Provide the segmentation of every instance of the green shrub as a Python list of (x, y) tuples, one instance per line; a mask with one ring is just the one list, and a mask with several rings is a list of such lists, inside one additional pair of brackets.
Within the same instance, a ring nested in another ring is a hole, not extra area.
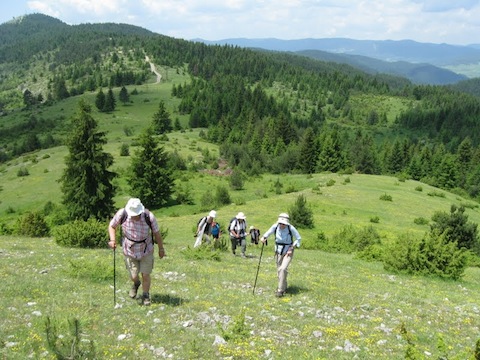
[[(364, 253), (366, 254), (372, 252), (370, 248), (374, 246), (376, 247), (381, 245), (381, 241), (380, 236), (373, 226), (369, 226), (362, 229), (356, 229), (352, 224), (344, 227), (341, 231), (335, 234), (329, 239), (318, 239), (322, 241), (320, 249), (325, 251), (337, 253), (358, 253), (356, 254)], [(375, 249), (374, 253), (378, 253), (380, 251)], [(363, 255), (358, 255), (363, 258)]]
[(420, 241), (408, 235), (403, 235), (386, 248), (384, 259), (384, 266), (386, 270), (402, 273), (421, 275), (430, 275), (437, 276), (441, 278), (457, 280), (463, 276), (467, 263), (467, 255), (465, 250), (457, 248), (457, 244), (446, 239), (445, 234), (438, 234), (431, 232), (426, 234)]
[(314, 227), (313, 212), (306, 204), (306, 198), (304, 194), (300, 194), (297, 199), (294, 205), (288, 210), (291, 222), (296, 226), (294, 227), (302, 228), (306, 228), (310, 229)]
[(17, 172), (17, 177), (21, 177), (28, 176), (29, 174), (29, 172), (27, 168), (25, 167), (21, 167)]
[(429, 222), (429, 220), (423, 217), (419, 217), (414, 219), (414, 223), (418, 225), (427, 225)]
[(49, 236), (50, 230), (47, 224), (43, 215), (39, 213), (33, 212), (29, 212), (18, 218), (15, 227), (15, 233), (21, 235), (32, 237), (42, 237)]
[(232, 203), (231, 198), (227, 188), (223, 186), (217, 186), (215, 194), (215, 203), (216, 207), (220, 207), (224, 205), (228, 205)]
[(380, 218), (378, 216), (374, 216), (370, 218), (370, 222), (374, 223), (378, 223), (380, 222)]
[(416, 191), (422, 192), (423, 190), (422, 186), (416, 186), (415, 188), (415, 192)]
[(393, 201), (392, 198), (392, 196), (390, 195), (384, 194), (380, 196), (380, 200), (385, 201)]
[(329, 179), (327, 183), (326, 184), (327, 188), (328, 187), (335, 185), (336, 181), (333, 179)]
[(86, 248), (100, 248), (105, 247), (108, 241), (107, 224), (99, 221), (93, 218), (91, 218), (86, 221), (80, 220), (75, 220), (74, 222), (59, 226), (54, 229), (54, 237), (57, 244), (62, 246)]

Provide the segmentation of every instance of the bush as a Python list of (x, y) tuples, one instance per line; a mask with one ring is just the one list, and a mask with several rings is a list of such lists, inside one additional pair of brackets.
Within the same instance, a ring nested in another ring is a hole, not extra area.
[[(323, 243), (320, 248), (325, 251), (337, 253), (357, 253), (362, 258), (366, 257), (361, 253), (372, 253), (371, 248), (381, 246), (381, 241), (380, 236), (373, 226), (369, 226), (362, 229), (356, 229), (352, 224), (344, 227), (341, 231), (335, 234), (329, 239), (320, 239)], [(373, 252), (378, 253), (378, 249)], [(370, 254), (368, 258), (372, 257)]]
[(49, 236), (50, 230), (45, 220), (44, 216), (39, 213), (29, 212), (18, 218), (17, 221), (14, 232), (17, 234), (32, 237), (42, 237)]
[(57, 244), (62, 246), (86, 248), (105, 248), (108, 241), (107, 225), (103, 222), (101, 222), (93, 218), (91, 218), (86, 221), (80, 220), (76, 220), (71, 223), (59, 226), (54, 229), (54, 237)]
[(465, 250), (457, 248), (457, 244), (447, 240), (445, 234), (437, 234), (431, 231), (419, 241), (408, 235), (403, 235), (387, 248), (384, 257), (384, 266), (386, 270), (402, 273), (421, 275), (430, 275), (437, 276), (441, 278), (457, 280), (463, 276), (467, 263), (467, 255)]
[(380, 196), (380, 200), (387, 201), (393, 201), (392, 198), (392, 196), (390, 195), (384, 194)]
[(297, 197), (297, 199), (295, 203), (289, 210), (290, 219), (294, 226), (300, 228), (306, 228), (310, 229), (314, 227), (313, 214), (312, 210), (306, 205), (306, 197), (302, 194)]

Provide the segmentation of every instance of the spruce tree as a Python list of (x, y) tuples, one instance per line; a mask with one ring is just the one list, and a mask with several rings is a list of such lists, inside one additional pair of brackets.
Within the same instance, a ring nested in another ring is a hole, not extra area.
[(300, 169), (303, 173), (310, 174), (314, 173), (316, 168), (318, 157), (315, 135), (312, 128), (307, 128), (300, 144), (300, 152), (299, 165)]
[(115, 188), (112, 181), (116, 174), (107, 169), (113, 164), (113, 158), (111, 154), (103, 152), (102, 146), (106, 144), (105, 133), (97, 131), (97, 123), (91, 115), (91, 107), (82, 99), (78, 106), (78, 112), (72, 119), (72, 131), (67, 141), (67, 145), (69, 153), (65, 158), (66, 167), (60, 180), (63, 197), (63, 202), (71, 219), (77, 219), (86, 220), (91, 217), (101, 220), (105, 219), (111, 215), (114, 208), (114, 202)]
[(154, 115), (153, 118), (153, 126), (155, 133), (155, 134), (160, 135), (171, 131), (172, 129), (172, 122), (170, 116), (170, 115), (166, 109), (165, 105), (166, 104), (162, 101), (161, 100), (157, 111)]
[(140, 149), (133, 155), (131, 164), (129, 180), (133, 196), (140, 198), (147, 207), (155, 208), (165, 204), (170, 200), (173, 186), (173, 181), (171, 171), (168, 167), (168, 155), (156, 139), (152, 135), (152, 129), (148, 129), (140, 136), (139, 143)]

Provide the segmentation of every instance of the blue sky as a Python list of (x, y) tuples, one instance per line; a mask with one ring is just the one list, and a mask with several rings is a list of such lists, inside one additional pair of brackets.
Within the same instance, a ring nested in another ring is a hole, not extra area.
[(293, 0), (117, 0), (8, 0), (0, 2), (0, 24), (9, 21), (16, 17), (32, 13), (41, 13), (52, 16), (68, 24), (113, 22), (136, 25), (160, 34), (188, 40), (198, 38), (209, 40), (217, 40), (229, 38), (267, 38), (290, 39), (343, 37), (362, 40), (396, 40), (409, 39), (421, 42), (442, 43), (463, 45), (475, 43), (480, 43), (480, 0)]

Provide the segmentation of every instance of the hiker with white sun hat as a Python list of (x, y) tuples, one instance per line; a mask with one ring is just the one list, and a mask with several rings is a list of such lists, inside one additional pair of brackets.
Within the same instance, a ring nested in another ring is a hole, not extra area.
[[(261, 239), (262, 243), (266, 243), (269, 236), (273, 234), (275, 235), (275, 257), (277, 269), (278, 285), (275, 295), (278, 297), (283, 297), (287, 289), (287, 282), (288, 268), (293, 258), (294, 251), (295, 247), (300, 247), (301, 237), (298, 231), (294, 226), (290, 224), (289, 215), (286, 213), (279, 214), (277, 222), (272, 225), (264, 234)], [(292, 241), (294, 237), (296, 241)]]

